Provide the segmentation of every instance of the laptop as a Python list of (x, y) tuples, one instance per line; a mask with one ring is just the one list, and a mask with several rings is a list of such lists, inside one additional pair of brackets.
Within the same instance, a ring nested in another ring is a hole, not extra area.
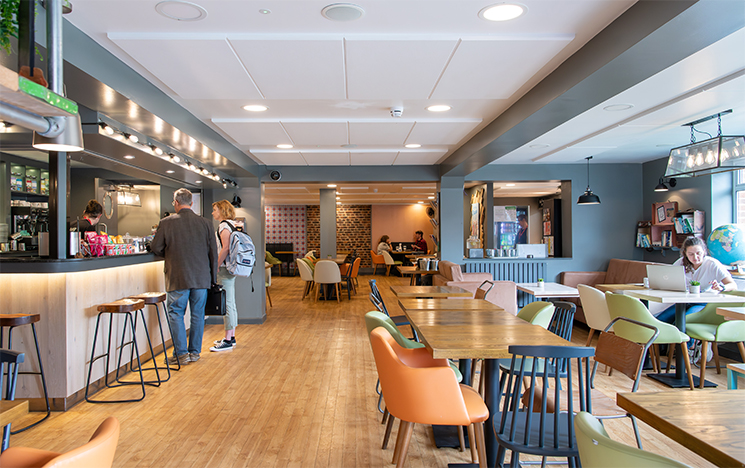
[(679, 291), (686, 292), (686, 283), (685, 270), (683, 266), (667, 265), (646, 265), (647, 275), (649, 282), (649, 288), (655, 290)]

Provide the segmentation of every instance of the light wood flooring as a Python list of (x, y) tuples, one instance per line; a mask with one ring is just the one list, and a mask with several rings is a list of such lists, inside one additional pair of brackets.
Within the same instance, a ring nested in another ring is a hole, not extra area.
[[(367, 282), (373, 276), (361, 276), (359, 293), (349, 301), (344, 291), (342, 303), (306, 300), (301, 301), (303, 282), (298, 278), (275, 277), (270, 290), (274, 304), (264, 325), (240, 325), (236, 333), (238, 345), (232, 352), (210, 353), (211, 342), (224, 336), (222, 326), (206, 326), (201, 360), (185, 367), (159, 388), (148, 388), (144, 402), (123, 404), (92, 404), (83, 402), (64, 413), (54, 413), (50, 419), (33, 429), (11, 437), (11, 444), (64, 452), (85, 443), (101, 421), (112, 415), (118, 418), (122, 426), (114, 467), (381, 467), (390, 466), (397, 424), (387, 451), (380, 448), (384, 430), (376, 406), (375, 387), (377, 376), (363, 318), (372, 309)], [(419, 425), (415, 428), (406, 463), (408, 467), (446, 467), (448, 463), (468, 462), (471, 454), (453, 449), (435, 449), (430, 428)], [(696, 467), (713, 466), (704, 460), (640, 422), (645, 449), (668, 456)], [(630, 391), (631, 381), (621, 374), (609, 377), (598, 371), (596, 387), (615, 399), (615, 390)], [(605, 424), (613, 438), (635, 445), (628, 417)], [(408, 284), (408, 279), (375, 275), (390, 311), (398, 310), (389, 284)], [(640, 391), (670, 390), (647, 378), (642, 379)], [(586, 330), (576, 325), (573, 341), (583, 345), (587, 336)], [(136, 389), (103, 390), (100, 396), (114, 397)], [(726, 378), (711, 369), (706, 376), (724, 386)]]

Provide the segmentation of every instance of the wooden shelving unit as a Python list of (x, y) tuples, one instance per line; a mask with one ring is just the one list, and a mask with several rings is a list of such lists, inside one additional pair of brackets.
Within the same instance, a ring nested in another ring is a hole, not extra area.
[(44, 87), (25, 78), (10, 69), (0, 66), (0, 101), (38, 115), (47, 117), (54, 116), (67, 116), (77, 114), (79, 108), (75, 102), (53, 92)]
[(698, 210), (690, 210), (678, 212), (678, 202), (665, 202), (652, 204), (652, 221), (638, 221), (637, 226), (636, 247), (652, 250), (661, 250), (664, 256), (665, 250), (678, 250), (686, 238), (692, 235), (703, 238), (705, 230), (705, 212)]

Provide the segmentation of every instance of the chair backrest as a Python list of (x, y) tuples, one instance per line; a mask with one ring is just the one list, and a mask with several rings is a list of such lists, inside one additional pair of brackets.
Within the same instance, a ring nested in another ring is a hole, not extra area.
[(309, 265), (302, 259), (298, 258), (296, 260), (302, 281), (313, 281), (313, 273)]
[[(648, 350), (660, 332), (656, 327), (624, 317), (617, 317), (610, 322), (600, 334), (595, 350), (595, 356), (592, 374), (592, 379), (594, 380), (598, 364), (604, 364), (624, 374), (634, 381), (632, 392), (637, 392), (641, 376), (644, 358)], [(638, 343), (608, 332), (619, 321), (626, 322), (630, 325), (650, 329), (654, 334), (644, 343)]]
[(352, 265), (350, 277), (355, 279), (358, 275), (361, 262), (361, 258), (357, 257), (354, 261)]
[(381, 295), (376, 283), (376, 279), (369, 279), (369, 285), (371, 289), (370, 297), (371, 301), (379, 311), (384, 313), (389, 316), (390, 316), (389, 312), (388, 312)]
[(474, 295), (474, 299), (485, 299), (486, 296), (491, 290), (494, 286), (494, 282), (486, 280), (479, 286)]
[(267, 287), (271, 286), (271, 265), (267, 263), (266, 262), (265, 269), (265, 287)]
[(118, 421), (115, 417), (110, 417), (102, 422), (94, 433), (89, 442), (82, 446), (61, 455), (52, 460), (43, 467), (45, 468), (110, 468), (112, 465), (120, 433), (120, 425)]
[(341, 276), (339, 266), (334, 261), (326, 260), (321, 260), (316, 263), (314, 274), (314, 282), (322, 284), (326, 284), (341, 283)]
[[(0, 349), (0, 393), (2, 393), (2, 399), (11, 401), (15, 399), (16, 386), (19, 367), (19, 365), (25, 361), (25, 354), (7, 349)], [(5, 377), (9, 380), (6, 382), (2, 381)]]
[(383, 264), (385, 263), (385, 259), (382, 255), (378, 255), (375, 251), (371, 250), (370, 251), (372, 264)]
[[(568, 346), (521, 346), (509, 346), (508, 351), (512, 354), (511, 367), (506, 387), (501, 419), (498, 423), (495, 418), (495, 431), (499, 440), (515, 445), (532, 448), (532, 453), (540, 455), (542, 449), (551, 450), (558, 448), (571, 451), (576, 449), (573, 424), (573, 413), (577, 411), (592, 411), (589, 359), (595, 353), (592, 348)], [(548, 411), (548, 398), (540, 398), (535, 394), (548, 395), (552, 392), (555, 408), (553, 412)], [(553, 371), (554, 365), (566, 368), (566, 382), (561, 382), (562, 375)], [(526, 405), (520, 405), (523, 394), (527, 394)], [(561, 398), (560, 391), (568, 393), (566, 399)], [(579, 401), (579, 408), (574, 407), (575, 401)]]
[(535, 301), (522, 307), (516, 316), (532, 324), (538, 325), (546, 329), (548, 329), (553, 317), (555, 307), (553, 303), (541, 301)]
[(687, 465), (665, 457), (638, 449), (613, 440), (609, 437), (602, 424), (591, 414), (587, 412), (579, 412), (574, 419), (574, 426), (576, 430), (576, 439), (581, 465), (585, 468), (614, 468), (619, 467), (656, 468), (689, 468)]
[[(386, 406), (392, 416), (405, 421), (424, 424), (470, 425), (470, 418), (456, 377), (445, 359), (433, 359), (420, 349), (406, 349), (399, 346), (385, 327), (377, 327), (370, 334), (370, 340)], [(403, 362), (413, 363), (408, 357), (418, 357), (417, 367), (413, 367)]]
[(393, 321), (388, 316), (381, 312), (377, 311), (370, 311), (365, 316), (365, 320), (368, 332), (368, 334), (378, 327), (384, 327), (401, 347), (410, 349), (419, 348), (425, 348), (424, 344), (411, 340), (403, 336)]
[[(638, 322), (645, 323), (653, 326), (659, 330), (659, 335), (655, 341), (659, 343), (681, 343), (681, 332), (673, 325), (662, 322), (656, 319), (642, 302), (635, 298), (621, 294), (606, 293), (606, 299), (611, 318), (624, 317), (629, 318)], [(640, 343), (648, 341), (653, 334), (651, 330), (634, 325), (630, 323), (619, 321), (614, 326), (614, 333), (628, 340)]]
[(395, 262), (391, 255), (387, 251), (383, 251), (382, 254), (383, 257), (386, 265), (393, 265), (396, 263)]
[(548, 330), (566, 340), (571, 341), (574, 317), (576, 309), (576, 305), (570, 302), (556, 301), (554, 303), (555, 311), (551, 323), (548, 328)]
[(605, 294), (597, 289), (587, 285), (581, 284), (577, 286), (587, 325), (591, 328), (597, 330), (604, 330), (607, 325), (611, 320), (606, 301)]

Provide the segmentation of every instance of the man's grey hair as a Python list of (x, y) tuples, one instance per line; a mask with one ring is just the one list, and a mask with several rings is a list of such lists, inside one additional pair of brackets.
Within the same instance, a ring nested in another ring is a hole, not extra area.
[(174, 199), (179, 205), (184, 206), (192, 206), (192, 193), (188, 189), (184, 188), (179, 188), (174, 194)]

